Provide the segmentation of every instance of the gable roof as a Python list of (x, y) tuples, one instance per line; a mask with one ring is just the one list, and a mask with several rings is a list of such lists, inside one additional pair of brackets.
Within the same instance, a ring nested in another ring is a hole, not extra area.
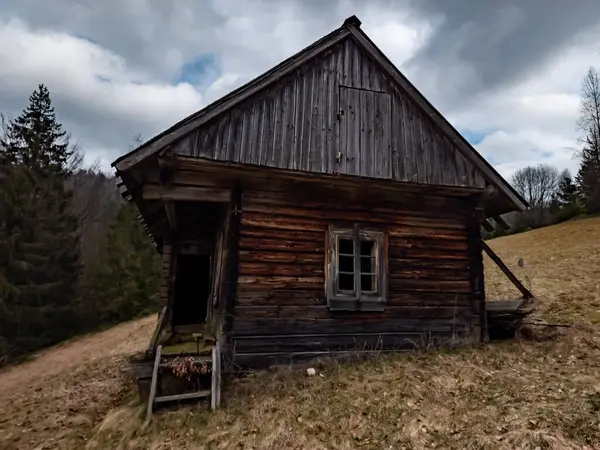
[(529, 205), (474, 148), (413, 85), (371, 40), (360, 28), (361, 22), (356, 16), (351, 16), (338, 28), (268, 71), (195, 113), (187, 117), (130, 152), (115, 160), (112, 164), (119, 172), (125, 171), (168, 146), (212, 119), (229, 110), (325, 52), (346, 39), (351, 38), (376, 64), (393, 82), (405, 92), (424, 113), (428, 115), (441, 132), (453, 143), (466, 160), (478, 169), (490, 184), (494, 186), (507, 198), (514, 209), (523, 210)]

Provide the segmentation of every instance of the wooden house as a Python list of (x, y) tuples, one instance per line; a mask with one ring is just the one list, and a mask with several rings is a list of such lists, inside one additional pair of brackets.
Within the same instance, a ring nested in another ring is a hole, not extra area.
[(490, 218), (505, 226), (499, 215), (528, 207), (525, 201), (439, 113), (362, 31), (355, 15), (344, 22), (342, 26), (255, 79), (166, 130), (113, 163), (125, 195), (134, 201), (163, 259), (161, 295), (166, 307), (148, 352), (154, 356), (157, 344), (178, 354), (201, 352), (201, 345), (218, 343), (224, 371), (244, 370), (347, 351), (403, 350), (424, 344), (477, 342), (487, 337), (480, 226), (491, 226)]

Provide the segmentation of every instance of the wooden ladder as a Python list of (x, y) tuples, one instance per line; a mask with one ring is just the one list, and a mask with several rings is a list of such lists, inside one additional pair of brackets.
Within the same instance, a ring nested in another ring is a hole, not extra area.
[(196, 359), (200, 362), (212, 362), (211, 390), (202, 390), (188, 393), (162, 396), (156, 396), (159, 375), (159, 369), (167, 367), (167, 364), (161, 363), (162, 344), (157, 346), (151, 382), (150, 393), (148, 401), (146, 417), (146, 422), (149, 421), (156, 404), (193, 399), (211, 397), (211, 409), (215, 410), (220, 404), (221, 376), (221, 358), (219, 342), (217, 341), (212, 348), (212, 357)]

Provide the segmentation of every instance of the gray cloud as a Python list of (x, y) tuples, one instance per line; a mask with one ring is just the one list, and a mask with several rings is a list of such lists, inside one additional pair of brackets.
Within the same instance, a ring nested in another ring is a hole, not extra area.
[(596, 0), (580, 0), (572, 3), (562, 0), (505, 0), (501, 1), (483, 0), (425, 1), (413, 0), (410, 5), (422, 16), (431, 17), (440, 23), (430, 41), (408, 64), (421, 74), (433, 73), (430, 83), (435, 82), (440, 90), (449, 87), (447, 101), (456, 102), (460, 97), (498, 88), (514, 82), (534, 71), (566, 45), (573, 36), (585, 29), (600, 23), (600, 3)]

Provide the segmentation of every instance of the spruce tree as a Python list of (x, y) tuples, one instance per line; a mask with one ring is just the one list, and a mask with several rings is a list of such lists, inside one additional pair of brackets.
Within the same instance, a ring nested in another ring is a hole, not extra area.
[(3, 317), (5, 337), (13, 353), (23, 353), (55, 342), (73, 334), (77, 325), (76, 315), (77, 301), (77, 280), (79, 272), (77, 227), (77, 218), (72, 212), (72, 194), (65, 186), (70, 173), (69, 162), (72, 154), (66, 134), (56, 119), (47, 88), (41, 85), (30, 97), (30, 103), (20, 116), (9, 122), (3, 142), (1, 156), (10, 177), (2, 183), (2, 216), (0, 220), (0, 255), (3, 259), (6, 283), (3, 290), (7, 307)]
[(29, 104), (20, 116), (9, 122), (6, 132), (6, 139), (1, 160), (14, 164), (22, 164), (37, 171), (42, 175), (53, 174), (64, 176), (69, 175), (69, 163), (73, 155), (73, 150), (69, 144), (68, 136), (57, 121), (49, 91), (44, 85), (40, 84), (37, 89), (29, 96)]

